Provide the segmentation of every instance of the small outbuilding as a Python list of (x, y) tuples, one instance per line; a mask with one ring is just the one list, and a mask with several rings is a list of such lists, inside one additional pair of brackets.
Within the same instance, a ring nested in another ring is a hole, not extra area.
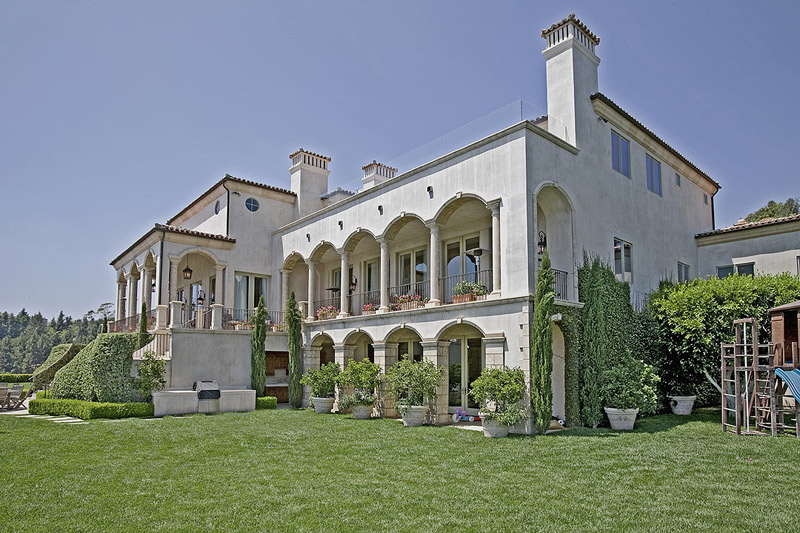
[(796, 368), (800, 367), (798, 352), (798, 332), (800, 328), (800, 300), (773, 308), (769, 310), (772, 328), (772, 342), (774, 349), (776, 367), (785, 367)]

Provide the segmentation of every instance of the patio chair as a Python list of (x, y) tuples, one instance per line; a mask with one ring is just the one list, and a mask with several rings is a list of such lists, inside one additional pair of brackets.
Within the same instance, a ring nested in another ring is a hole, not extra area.
[(24, 390), (24, 385), (20, 383), (18, 384), (14, 384), (10, 390), (7, 397), (6, 409), (10, 410), (14, 410), (18, 408), (22, 404), (25, 399), (27, 395)]
[(5, 409), (6, 404), (9, 391), (7, 382), (0, 382), (0, 409)]

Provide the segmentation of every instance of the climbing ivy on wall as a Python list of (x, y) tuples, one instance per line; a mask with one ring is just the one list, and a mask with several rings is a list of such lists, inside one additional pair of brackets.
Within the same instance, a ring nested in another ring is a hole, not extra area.
[(557, 323), (564, 337), (565, 361), (565, 420), (568, 426), (582, 426), (580, 411), (580, 397), (582, 354), (581, 344), (582, 322), (582, 309), (572, 306), (556, 305), (553, 312), (561, 315), (561, 320)]

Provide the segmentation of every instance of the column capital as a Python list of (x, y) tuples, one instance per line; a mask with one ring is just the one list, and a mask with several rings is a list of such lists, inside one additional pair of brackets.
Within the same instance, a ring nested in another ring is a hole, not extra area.
[(343, 247), (341, 248), (336, 249), (336, 251), (344, 261), (349, 259), (349, 252)]
[(433, 220), (428, 221), (424, 222), (424, 225), (429, 228), (432, 232), (436, 231), (440, 228), (440, 224)]
[(500, 198), (488, 201), (486, 206), (492, 213), (492, 214), (496, 216), (499, 215), (499, 211), (501, 204), (501, 200)]
[(292, 270), (293, 269), (282, 268), (278, 271), (283, 275), (287, 275), (291, 274)]

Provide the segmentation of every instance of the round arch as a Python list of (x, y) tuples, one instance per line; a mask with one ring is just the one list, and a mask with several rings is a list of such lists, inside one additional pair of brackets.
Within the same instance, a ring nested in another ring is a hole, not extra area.
[(372, 362), (374, 362), (374, 357), (373, 340), (372, 336), (362, 330), (356, 330), (349, 333), (345, 338), (343, 342), (344, 345), (352, 348), (352, 352), (353, 360), (360, 361), (364, 359), (368, 359)]
[(202, 248), (196, 247), (191, 249), (187, 249), (177, 256), (178, 262), (182, 261), (186, 257), (191, 254), (196, 254), (201, 255), (208, 259), (214, 265), (219, 265), (220, 263), (219, 259), (211, 252), (209, 250)]
[(384, 340), (385, 343), (392, 343), (397, 341), (405, 336), (410, 336), (408, 335), (403, 335), (410, 333), (417, 337), (421, 342), (422, 337), (418, 331), (414, 328), (407, 325), (398, 325), (387, 333)]
[(440, 224), (446, 224), (458, 208), (471, 201), (480, 201), (485, 207), (489, 205), (486, 200), (480, 196), (472, 193), (462, 193), (446, 201), (439, 209), (433, 218), (433, 221)]
[(413, 221), (416, 220), (420, 222), (424, 225), (426, 221), (421, 217), (413, 213), (404, 213), (391, 220), (383, 232), (382, 237), (390, 241), (396, 237), (399, 232), (404, 226)]
[(437, 340), (448, 340), (450, 335), (462, 335), (466, 333), (474, 333), (476, 330), (480, 335), (481, 338), (485, 337), (485, 332), (478, 326), (472, 322), (456, 320), (457, 321), (452, 321), (440, 329), (435, 338)]
[(313, 262), (317, 262), (321, 260), (325, 253), (331, 248), (336, 253), (336, 248), (331, 242), (323, 240), (317, 245), (309, 256), (309, 261)]
[(576, 248), (575, 221), (575, 212), (574, 205), (568, 194), (559, 184), (552, 182), (544, 182), (537, 187), (534, 193), (534, 199), (535, 225), (533, 235), (537, 240), (539, 234), (544, 233), (546, 240), (546, 245), (553, 269), (560, 272), (564, 278), (556, 280), (557, 299), (569, 299), (576, 289), (575, 280), (575, 266), (578, 260), (578, 252)]
[(305, 262), (305, 259), (299, 252), (293, 251), (284, 260), (282, 268), (288, 270), (292, 270), (299, 261)]
[(126, 282), (126, 279), (127, 275), (123, 267), (118, 272), (117, 278), (117, 282), (122, 283)]
[(354, 251), (356, 247), (362, 239), (368, 236), (373, 238), (377, 243), (377, 239), (374, 233), (369, 230), (362, 228), (358, 228), (355, 232), (348, 236), (344, 243), (343, 248), (346, 252), (351, 253)]

